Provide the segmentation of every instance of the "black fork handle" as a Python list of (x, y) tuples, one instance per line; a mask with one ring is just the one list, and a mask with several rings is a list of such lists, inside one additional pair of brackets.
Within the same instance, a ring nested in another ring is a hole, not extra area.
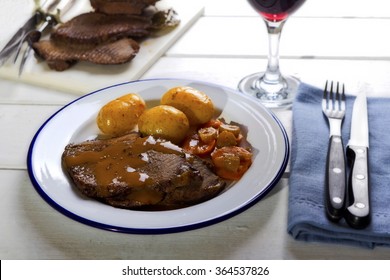
[(325, 202), (327, 216), (330, 220), (334, 222), (338, 222), (342, 218), (344, 214), (346, 201), (346, 179), (345, 156), (343, 145), (342, 137), (338, 136), (332, 135), (329, 139), (328, 151), (326, 169), (325, 187), (326, 195), (325, 194), (326, 204)]

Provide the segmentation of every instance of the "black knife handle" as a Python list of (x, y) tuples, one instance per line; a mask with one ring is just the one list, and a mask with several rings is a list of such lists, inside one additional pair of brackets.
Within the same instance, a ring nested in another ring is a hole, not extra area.
[(344, 215), (345, 206), (346, 200), (346, 179), (345, 156), (343, 145), (342, 137), (333, 135), (329, 139), (328, 152), (326, 170), (325, 186), (326, 192), (325, 199), (326, 197), (326, 209), (327, 217), (332, 221), (336, 222), (340, 220)]
[(370, 222), (369, 181), (368, 158), (368, 148), (363, 146), (348, 146), (347, 153), (348, 160), (351, 165), (351, 169), (349, 177), (349, 203), (345, 214), (345, 219), (350, 226), (357, 229), (362, 229), (368, 226)]

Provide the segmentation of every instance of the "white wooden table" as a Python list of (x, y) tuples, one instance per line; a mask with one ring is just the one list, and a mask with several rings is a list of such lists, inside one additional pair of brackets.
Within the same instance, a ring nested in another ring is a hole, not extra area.
[[(0, 189), (2, 194), (0, 200), (0, 259), (386, 259), (390, 258), (390, 250), (386, 248), (364, 249), (354, 247), (295, 241), (287, 232), (288, 178), (289, 170), (268, 196), (250, 209), (230, 219), (208, 227), (186, 232), (163, 235), (132, 235), (109, 232), (87, 226), (70, 219), (56, 211), (39, 197), (30, 182), (26, 169), (26, 153), (32, 137), (45, 120), (58, 109), (79, 96), (73, 94), (2, 79), (0, 83)], [(387, 35), (390, 28), (389, 4), (383, 0), (366, 1), (362, 0), (307, 0), (306, 4), (288, 21), (283, 32), (280, 51), (282, 72), (295, 74), (305, 82), (322, 87), (326, 79), (335, 79), (345, 82), (349, 93), (357, 92), (362, 86), (369, 90), (368, 95), (390, 96), (390, 42)], [(261, 71), (266, 67), (267, 45), (266, 29), (262, 21), (244, 0), (203, 0), (205, 9), (202, 16), (141, 78), (171, 77), (203, 80), (235, 88), (242, 77), (253, 72)], [(291, 111), (274, 111), (291, 135)]]

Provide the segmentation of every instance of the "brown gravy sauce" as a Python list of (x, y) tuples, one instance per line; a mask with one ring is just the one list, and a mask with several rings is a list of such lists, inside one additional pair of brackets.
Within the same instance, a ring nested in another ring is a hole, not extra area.
[(100, 151), (86, 151), (73, 155), (64, 157), (64, 162), (66, 166), (70, 168), (78, 166), (85, 166), (93, 168), (97, 184), (107, 186), (113, 183), (125, 182), (134, 187), (141, 187), (153, 184), (153, 182), (149, 175), (141, 171), (142, 167), (146, 166), (149, 162), (147, 151), (154, 150), (163, 153), (176, 154), (188, 156), (183, 150), (170, 142), (153, 138), (152, 136), (142, 138), (137, 138), (133, 143), (120, 142), (116, 142), (109, 145)]

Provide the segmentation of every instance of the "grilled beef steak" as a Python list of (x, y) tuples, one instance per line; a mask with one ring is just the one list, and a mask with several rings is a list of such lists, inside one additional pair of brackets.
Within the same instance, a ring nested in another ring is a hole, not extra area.
[(90, 12), (92, 13), (85, 13), (77, 16), (60, 26), (51, 33), (51, 40), (69, 44), (94, 45), (95, 46), (104, 42), (126, 37), (137, 38), (148, 36), (150, 33), (149, 29), (152, 24), (152, 20), (149, 18), (136, 16), (120, 15), (107, 15), (100, 13)]
[(86, 196), (97, 199), (115, 207), (134, 209), (151, 210), (174, 209), (196, 204), (214, 197), (224, 189), (226, 183), (213, 173), (207, 164), (200, 158), (187, 154), (179, 147), (169, 142), (148, 137), (143, 138), (135, 133), (113, 139), (88, 141), (78, 144), (68, 144), (63, 154), (63, 164), (78, 189)]
[(91, 5), (95, 10), (95, 11), (104, 13), (109, 14), (133, 14), (138, 15), (142, 13), (144, 9), (151, 5), (155, 5), (158, 0), (90, 0)]
[(59, 71), (65, 70), (78, 61), (86, 61), (98, 64), (122, 64), (130, 61), (135, 57), (139, 50), (139, 44), (131, 39), (125, 38), (117, 41), (104, 43), (97, 46), (85, 45), (56, 43), (55, 41), (49, 40), (40, 41), (33, 44), (33, 48), (38, 55), (46, 60), (50, 68)]

